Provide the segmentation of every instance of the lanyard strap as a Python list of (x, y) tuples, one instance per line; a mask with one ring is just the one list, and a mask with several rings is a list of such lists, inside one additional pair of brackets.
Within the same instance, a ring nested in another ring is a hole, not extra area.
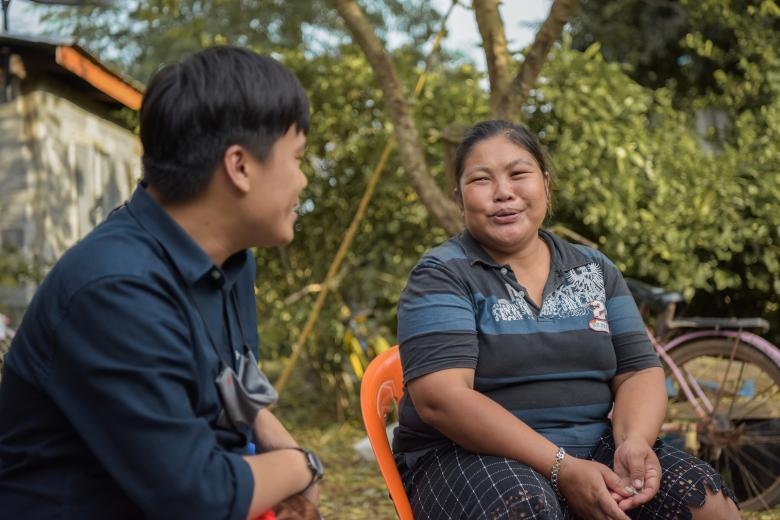
[[(226, 363), (217, 346), (205, 317), (192, 292), (188, 285), (187, 288), (190, 298), (200, 317), (207, 334), (210, 343), (213, 349), (223, 366), (228, 367), (233, 367), (235, 363)], [(245, 339), (237, 302), (236, 290), (234, 285), (231, 290), (231, 298), (241, 338), (242, 345), (245, 351), (248, 349)], [(232, 343), (232, 336), (229, 318), (226, 311), (228, 339), (232, 351), (237, 352)]]

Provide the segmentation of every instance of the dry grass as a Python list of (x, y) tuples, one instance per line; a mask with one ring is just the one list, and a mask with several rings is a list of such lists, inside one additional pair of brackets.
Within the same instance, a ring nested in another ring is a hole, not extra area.
[(361, 461), (351, 446), (365, 435), (363, 430), (357, 426), (346, 424), (341, 426), (327, 426), (320, 429), (312, 428), (295, 429), (295, 434), (300, 443), (313, 448), (322, 459), (326, 469), (326, 478), (321, 487), (321, 511), (325, 519), (351, 520), (395, 520), (396, 515), (377, 465), (373, 462)]

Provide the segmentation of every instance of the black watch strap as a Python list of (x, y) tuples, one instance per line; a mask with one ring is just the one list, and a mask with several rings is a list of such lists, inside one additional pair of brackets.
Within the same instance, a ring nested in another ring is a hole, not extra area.
[(321, 461), (313, 451), (307, 448), (295, 447), (288, 448), (293, 449), (301, 452), (305, 455), (308, 467), (312, 474), (312, 478), (308, 485), (301, 491), (301, 494), (305, 492), (315, 484), (323, 479), (324, 475), (324, 468)]

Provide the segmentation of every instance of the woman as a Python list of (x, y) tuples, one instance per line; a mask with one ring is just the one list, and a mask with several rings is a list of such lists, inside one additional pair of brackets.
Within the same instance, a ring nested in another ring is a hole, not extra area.
[(400, 425), (394, 440), (394, 450), (416, 518), (443, 519), (586, 518), (652, 518), (739, 519), (733, 493), (709, 465), (656, 439), (667, 409), (663, 371), (645, 332), (638, 311), (618, 270), (606, 257), (593, 249), (572, 245), (540, 227), (550, 206), (551, 169), (540, 143), (526, 128), (504, 121), (484, 121), (470, 129), (456, 155), (456, 193), (467, 231), (427, 253), (413, 270), (399, 304), (399, 342), (407, 392), (400, 409)]

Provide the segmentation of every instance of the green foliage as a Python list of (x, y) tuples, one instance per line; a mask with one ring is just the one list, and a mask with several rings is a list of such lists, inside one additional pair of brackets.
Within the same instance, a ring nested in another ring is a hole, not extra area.
[[(643, 2), (637, 0), (581, 1), (584, 14), (572, 21), (574, 43), (567, 41), (553, 52), (525, 109), (527, 123), (541, 134), (557, 165), (555, 220), (594, 240), (627, 273), (694, 295), (694, 308), (739, 315), (762, 314), (780, 328), (780, 78), (778, 10), (776, 1), (722, 0)], [(240, 44), (275, 54), (298, 75), (310, 96), (313, 112), (306, 164), (309, 179), (295, 241), (287, 247), (257, 251), (257, 296), (264, 367), (273, 379), (285, 362), (318, 293), (306, 287), (322, 282), (380, 154), (392, 132), (381, 92), (359, 48), (344, 44), (343, 30), (330, 9), (318, 2), (253, 2), (151, 0), (130, 2), (117, 11), (88, 11), (89, 17), (54, 14), (53, 24), (76, 23), (75, 31), (85, 45), (113, 58), (126, 70), (145, 78), (161, 63), (177, 60), (183, 53), (218, 43)], [(293, 386), (300, 400), (307, 397), (344, 417), (355, 411), (357, 379), (350, 366), (344, 340), (350, 316), (368, 313), (363, 340), (368, 344), (378, 337), (395, 341), (395, 306), (409, 271), (424, 251), (447, 237), (434, 223), (405, 177), (398, 156), (392, 154), (371, 205), (307, 347)], [(452, 125), (469, 125), (488, 116), (487, 94), (480, 87), (485, 78), (470, 65), (454, 65), (446, 56), (435, 61), (425, 89), (414, 105), (416, 121), (431, 172), (442, 187), (446, 186), (442, 132)], [(411, 35), (392, 57), (410, 94), (425, 58), (419, 49), (430, 34), (437, 14), (413, 1), (364, 2), (383, 35), (395, 30)], [(723, 114), (725, 122), (696, 132), (696, 122), (707, 112)]]
[[(303, 82), (312, 103), (312, 124), (307, 147), (309, 185), (301, 199), (305, 214), (298, 221), (295, 241), (284, 249), (258, 250), (258, 301), (264, 357), (276, 358), (289, 355), (291, 346), (304, 324), (317, 293), (287, 305), (283, 300), (309, 284), (321, 282), (341, 242), (391, 130), (385, 115), (382, 95), (360, 50), (352, 46), (345, 46), (332, 53), (307, 58), (299, 54), (286, 54), (285, 62)], [(356, 401), (357, 380), (349, 365), (342, 341), (350, 314), (369, 311), (367, 341), (378, 335), (393, 343), (396, 329), (395, 307), (409, 271), (426, 249), (446, 239), (445, 233), (435, 225), (405, 177), (397, 156), (392, 154), (365, 218), (342, 267), (339, 287), (332, 292), (305, 352), (312, 378), (321, 378), (333, 399), (338, 411), (346, 412)], [(435, 69), (416, 105), (420, 135), (425, 139), (428, 162), (437, 177), (443, 177), (443, 149), (439, 142), (440, 131), (452, 123), (471, 123), (470, 113), (484, 118), (488, 112), (486, 95), (479, 88), (479, 76), (469, 64), (451, 70)], [(420, 72), (418, 66), (423, 57), (409, 47), (395, 53), (404, 82), (411, 90)], [(463, 119), (454, 118), (445, 105), (463, 106)]]
[[(691, 101), (705, 99), (716, 104), (752, 103), (756, 106), (768, 102), (767, 89), (777, 91), (760, 78), (775, 78), (770, 81), (777, 84), (777, 45), (773, 45), (780, 27), (777, 2), (773, 0), (660, 0), (652, 2), (641, 0), (581, 0), (572, 21), (573, 47), (581, 51), (598, 41), (606, 60), (626, 65), (629, 75), (641, 84), (652, 88), (667, 87), (672, 89), (675, 102), (678, 106), (688, 107)], [(742, 83), (741, 95), (735, 95), (734, 87), (722, 84), (728, 77), (732, 83)]]
[[(215, 45), (238, 45), (268, 52), (304, 49), (310, 54), (317, 54), (346, 40), (346, 33), (337, 14), (325, 0), (130, 0), (111, 7), (41, 7), (46, 24), (61, 34), (68, 34), (98, 54), (102, 60), (111, 62), (140, 81), (147, 81), (161, 65), (178, 61), (184, 55)], [(368, 17), (384, 36), (391, 30), (418, 45), (428, 41), (440, 16), (429, 4), (405, 0), (374, 0), (365, 3)]]
[(37, 260), (29, 261), (23, 258), (15, 249), (3, 246), (0, 250), (0, 287), (5, 286), (10, 287), (15, 286), (23, 282), (36, 281), (40, 281), (43, 277), (43, 273), (44, 267)]
[(703, 147), (703, 139), (692, 128), (691, 116), (674, 108), (669, 89), (647, 90), (622, 73), (618, 65), (605, 61), (595, 45), (581, 54), (564, 45), (548, 62), (544, 71), (545, 80), (536, 97), (539, 109), (531, 112), (529, 122), (544, 133), (559, 171), (555, 220), (595, 239), (624, 272), (682, 290), (691, 298), (697, 289), (710, 295), (718, 295), (723, 305), (738, 299), (741, 305), (720, 308), (711, 300), (709, 310), (744, 315), (754, 311), (769, 316), (776, 314), (780, 303), (780, 263), (778, 257), (780, 238), (780, 156), (778, 104), (763, 106), (757, 113), (745, 112), (734, 121), (735, 142), (726, 142), (715, 152)]
[[(607, 59), (627, 65), (629, 75), (646, 86), (656, 87), (648, 114), (647, 131), (641, 132), (641, 125), (621, 128), (617, 132), (637, 142), (644, 134), (659, 146), (649, 148), (636, 144), (634, 162), (643, 162), (653, 168), (635, 166), (632, 176), (642, 183), (647, 175), (656, 175), (652, 191), (643, 190), (639, 205), (628, 203), (625, 214), (642, 219), (644, 243), (630, 247), (637, 239), (613, 240), (601, 238), (605, 245), (623, 258), (627, 251), (632, 257), (623, 261), (634, 274), (685, 289), (690, 297), (697, 288), (692, 313), (761, 314), (773, 321), (774, 337), (780, 340), (780, 281), (778, 240), (780, 221), (780, 147), (778, 143), (780, 88), (780, 8), (775, 0), (724, 0), (640, 2), (633, 0), (583, 1), (573, 23), (575, 47), (596, 39)], [(607, 217), (606, 226), (635, 233), (619, 222)], [(612, 100), (628, 99), (630, 93), (618, 87)], [(638, 37), (618, 37), (633, 30)], [(656, 23), (665, 16), (674, 23)], [(698, 134), (688, 130), (698, 125)]]

